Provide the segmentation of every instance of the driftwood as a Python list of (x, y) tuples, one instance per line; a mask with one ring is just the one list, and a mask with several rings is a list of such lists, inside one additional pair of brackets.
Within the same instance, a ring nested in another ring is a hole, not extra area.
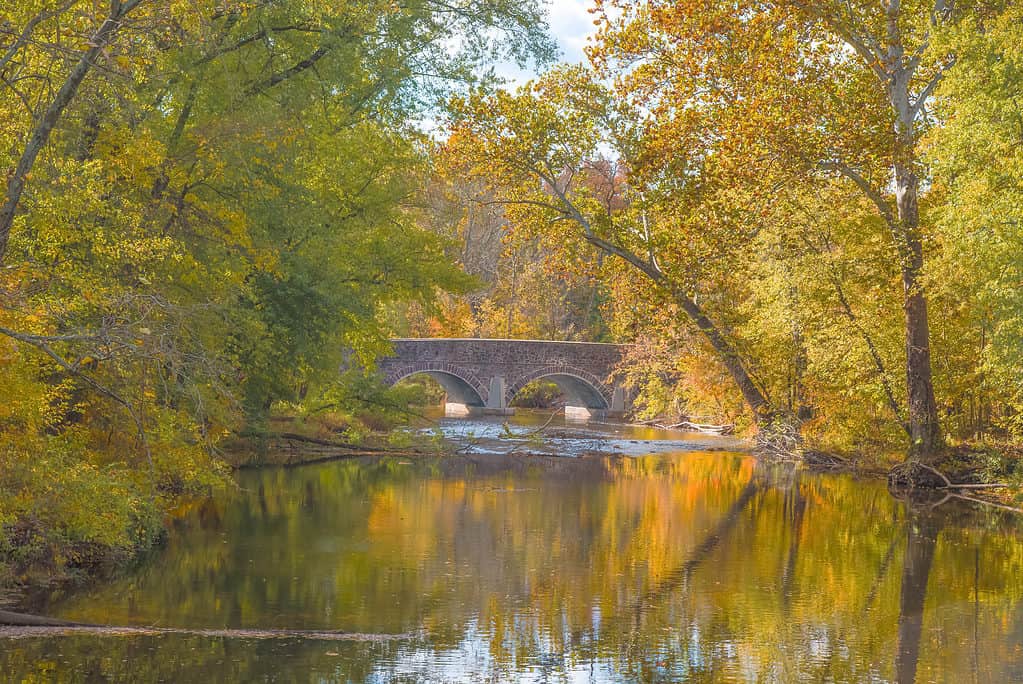
[(655, 418), (653, 419), (633, 422), (633, 425), (641, 426), (658, 427), (662, 427), (666, 422), (665, 418)]
[(249, 629), (217, 629), (111, 626), (72, 622), (40, 616), (0, 611), (0, 638), (18, 638), (83, 635), (118, 637), (177, 635), (220, 638), (265, 640), (272, 639), (304, 639), (326, 641), (385, 641), (411, 639), (415, 633), (386, 634), (350, 632), (335, 630)]
[(730, 424), (718, 425), (696, 423), (688, 420), (676, 423), (668, 423), (659, 418), (654, 420), (638, 422), (633, 424), (640, 426), (651, 427), (666, 430), (681, 430), (699, 432), (704, 434), (719, 435), (729, 435), (734, 433), (735, 426)]
[(729, 435), (734, 433), (735, 426), (728, 424), (723, 425), (701, 424), (688, 421), (684, 421), (669, 426), (665, 429), (678, 429), (698, 432), (706, 434), (723, 435)]

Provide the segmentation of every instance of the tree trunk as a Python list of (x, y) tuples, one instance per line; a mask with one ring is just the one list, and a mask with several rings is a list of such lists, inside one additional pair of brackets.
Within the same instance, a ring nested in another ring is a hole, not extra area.
[(907, 461), (933, 461), (942, 445), (932, 380), (927, 303), (921, 280), (924, 265), (923, 242), (920, 230), (918, 161), (916, 120), (928, 91), (911, 96), (911, 85), (916, 69), (913, 60), (907, 58), (899, 21), (902, 7), (898, 0), (883, 3), (887, 17), (887, 50), (888, 97), (895, 115), (893, 162), (897, 223), (892, 229), (899, 253), (904, 289), (904, 302), (908, 415), (910, 446)]
[(898, 164), (895, 169), (896, 185), (896, 198), (903, 241), (902, 250), (902, 273), (904, 289), (904, 302), (908, 407), (908, 417), (911, 443), (909, 453), (909, 460), (932, 461), (939, 451), (942, 443), (933, 386), (929, 336), (928, 307), (920, 279), (924, 262), (922, 241), (919, 229), (919, 211), (918, 204), (919, 182), (917, 176), (908, 165)]
[(736, 350), (706, 315), (696, 302), (686, 295), (677, 293), (676, 298), (689, 318), (694, 323), (711, 345), (735, 382), (745, 401), (753, 413), (758, 425), (774, 416), (768, 400), (758, 387)]
[[(777, 413), (771, 405), (765, 393), (761, 391), (738, 351), (704, 312), (695, 299), (664, 274), (652, 254), (648, 260), (597, 235), (589, 222), (582, 213), (568, 198), (564, 189), (559, 187), (555, 180), (541, 176), (555, 192), (564, 205), (566, 214), (582, 228), (587, 241), (609, 256), (615, 256), (625, 261), (644, 274), (656, 285), (664, 288), (674, 301), (680, 305), (689, 319), (705, 337), (716, 353), (718, 358), (725, 366), (754, 416), (758, 428), (773, 430)], [(791, 432), (791, 425), (785, 425), (783, 432)]]

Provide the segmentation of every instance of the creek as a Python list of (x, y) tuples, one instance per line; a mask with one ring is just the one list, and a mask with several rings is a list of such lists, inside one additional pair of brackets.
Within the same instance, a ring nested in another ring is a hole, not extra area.
[[(104, 634), (19, 631), (0, 637), (0, 680), (72, 682), (504, 682), (686, 681), (691, 682), (1023, 682), (1023, 525), (1018, 517), (956, 501), (911, 506), (893, 498), (881, 481), (761, 463), (739, 450), (738, 441), (631, 427), (551, 425), (542, 449), (529, 436), (544, 416), (518, 415), (506, 430), (498, 420), (440, 421), (440, 428), (452, 445), (447, 455), (421, 458), (367, 457), (302, 466), (243, 470), (236, 474), (237, 487), (194, 505), (175, 519), (166, 544), (125, 575), (50, 602), (45, 614), (69, 620), (124, 627), (157, 628), (149, 632)], [(361, 638), (332, 640), (302, 637), (250, 638), (217, 630), (345, 630)]]

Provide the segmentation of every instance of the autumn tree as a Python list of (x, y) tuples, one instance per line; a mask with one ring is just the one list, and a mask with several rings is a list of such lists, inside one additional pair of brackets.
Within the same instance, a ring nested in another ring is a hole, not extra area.
[[(583, 68), (563, 68), (514, 92), (478, 93), (456, 104), (448, 150), (450, 160), (485, 180), (500, 199), (511, 222), (569, 262), (609, 280), (642, 278), (646, 300), (675, 313), (674, 324), (684, 322), (699, 333), (728, 373), (761, 428), (761, 437), (770, 442), (771, 427), (784, 424), (786, 434), (793, 423), (772, 401), (754, 371), (755, 362), (727, 328), (710, 316), (708, 307), (727, 316), (730, 291), (719, 284), (734, 277), (747, 243), (742, 231), (754, 230), (759, 209), (751, 202), (722, 206), (712, 154), (713, 143), (706, 138), (683, 158), (666, 159), (657, 155), (657, 126), (648, 126), (640, 110), (630, 108), (627, 100), (601, 84)], [(711, 125), (706, 112), (697, 112), (688, 123), (694, 141)]]
[[(572, 270), (537, 238), (513, 229), (506, 218), (502, 199), (491, 192), (488, 181), (463, 177), (460, 167), (446, 167), (443, 161), (435, 167), (427, 202), (420, 214), (421, 224), (447, 239), (447, 256), (467, 273), (478, 279), (470, 293), (441, 295), (439, 308), (431, 312), (414, 305), (404, 312), (404, 321), (397, 328), (413, 336), (480, 337), (601, 341), (607, 332), (602, 309), (607, 297), (604, 285), (588, 275)], [(435, 159), (444, 160), (443, 146), (435, 151)]]
[(941, 32), (934, 48), (956, 56), (956, 66), (937, 89), (932, 113), (938, 123), (925, 138), (926, 159), (933, 173), (932, 184), (945, 198), (932, 214), (941, 251), (928, 285), (938, 298), (944, 320), (959, 324), (943, 336), (948, 339), (949, 354), (958, 372), (948, 388), (960, 437), (981, 437), (992, 432), (1018, 439), (1023, 433), (1023, 305), (1020, 286), (1023, 245), (1020, 228), (1023, 223), (1023, 158), (1020, 98), (1023, 88), (1023, 10), (1015, 3), (991, 3), (983, 14), (979, 13)]
[(954, 54), (933, 44), (934, 33), (955, 24), (971, 11), (968, 6), (943, 2), (802, 2), (795, 0), (724, 7), (706, 3), (601, 3), (618, 11), (601, 14), (604, 28), (593, 55), (604, 71), (621, 74), (622, 81), (656, 116), (680, 119), (692, 104), (714, 102), (732, 124), (734, 172), (743, 175), (757, 174), (781, 187), (804, 183), (814, 187), (839, 177), (857, 188), (886, 228), (890, 243), (890, 259), (900, 270), (904, 328), (905, 399), (911, 458), (934, 459), (942, 444), (932, 376), (930, 329), (924, 272), (928, 230), (921, 222), (921, 202), (926, 180), (919, 140), (933, 122), (927, 111), (936, 89), (955, 62)]

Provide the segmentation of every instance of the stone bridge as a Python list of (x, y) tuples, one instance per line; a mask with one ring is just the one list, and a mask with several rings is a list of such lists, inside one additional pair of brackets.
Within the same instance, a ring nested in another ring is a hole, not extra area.
[(529, 382), (542, 379), (556, 383), (567, 399), (566, 415), (570, 417), (620, 416), (628, 409), (626, 391), (609, 378), (621, 359), (624, 347), (619, 345), (594, 343), (471, 338), (467, 339), (392, 339), (394, 355), (380, 360), (377, 367), (391, 385), (409, 376), (422, 373), (434, 378), (447, 392), (447, 415), (466, 415), (470, 413), (511, 414), (509, 405), (513, 397)]

